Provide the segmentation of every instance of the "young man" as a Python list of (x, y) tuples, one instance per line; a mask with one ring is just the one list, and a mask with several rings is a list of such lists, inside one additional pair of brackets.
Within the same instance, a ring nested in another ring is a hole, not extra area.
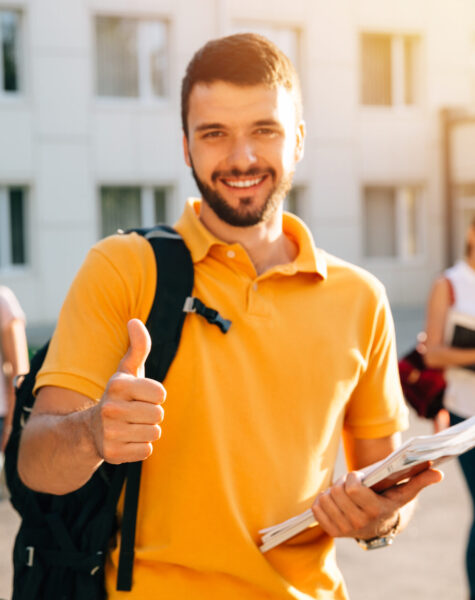
[[(399, 431), (407, 426), (407, 412), (400, 392), (391, 316), (382, 286), (368, 274), (315, 248), (309, 230), (296, 218), (283, 214), (282, 204), (303, 151), (304, 130), (298, 80), (292, 64), (272, 43), (257, 35), (236, 35), (210, 42), (197, 52), (187, 69), (182, 88), (183, 143), (186, 163), (191, 167), (203, 199), (189, 201), (177, 226), (191, 251), (195, 272), (194, 294), (234, 323), (226, 336), (195, 313), (186, 318), (179, 351), (163, 385), (142, 375), (150, 342), (144, 326), (155, 292), (156, 273), (153, 253), (145, 240), (135, 235), (110, 237), (93, 247), (68, 294), (45, 365), (38, 379), (37, 403), (23, 435), (19, 465), (23, 480), (34, 489), (62, 494), (83, 485), (103, 460), (115, 463), (144, 459), (137, 532), (133, 590), (126, 594), (114, 590), (118, 550), (112, 551), (107, 572), (109, 598), (195, 600), (347, 598), (342, 578), (334, 562), (334, 536), (371, 539), (404, 527), (412, 500), (422, 488), (441, 479), (439, 471), (425, 471), (400, 488), (378, 495), (362, 485), (356, 471), (331, 484), (339, 440), (343, 436), (350, 469), (357, 469), (384, 457), (399, 444)], [(312, 506), (320, 525), (263, 555), (259, 550), (259, 531)], [(162, 424), (166, 387), (166, 419)]]

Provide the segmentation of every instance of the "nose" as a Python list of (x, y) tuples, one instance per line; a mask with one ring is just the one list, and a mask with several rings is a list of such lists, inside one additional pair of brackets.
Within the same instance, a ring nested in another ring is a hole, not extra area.
[(245, 171), (257, 163), (257, 158), (254, 145), (250, 139), (246, 137), (237, 137), (232, 142), (227, 160), (228, 166), (230, 169), (235, 168), (241, 171)]

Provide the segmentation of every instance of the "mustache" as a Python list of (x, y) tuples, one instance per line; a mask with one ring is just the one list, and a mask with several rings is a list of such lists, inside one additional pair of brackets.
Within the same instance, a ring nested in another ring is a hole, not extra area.
[(273, 178), (277, 177), (276, 176), (276, 171), (271, 167), (264, 169), (254, 167), (244, 171), (234, 168), (228, 171), (218, 170), (212, 172), (211, 179), (214, 184), (218, 179), (222, 178), (239, 177), (257, 177), (265, 175), (269, 175)]

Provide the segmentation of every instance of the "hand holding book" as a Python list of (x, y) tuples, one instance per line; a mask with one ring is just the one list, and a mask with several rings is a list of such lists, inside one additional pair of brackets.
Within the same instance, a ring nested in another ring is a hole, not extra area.
[[(430, 467), (434, 467), (475, 447), (475, 416), (459, 424), (433, 435), (415, 437), (408, 440), (384, 459), (361, 470), (363, 474), (362, 483), (375, 491), (381, 492), (408, 479), (418, 473)], [(308, 509), (304, 512), (281, 523), (260, 531), (262, 543), (260, 547), (261, 552), (265, 552), (310, 527), (317, 525), (312, 509)]]

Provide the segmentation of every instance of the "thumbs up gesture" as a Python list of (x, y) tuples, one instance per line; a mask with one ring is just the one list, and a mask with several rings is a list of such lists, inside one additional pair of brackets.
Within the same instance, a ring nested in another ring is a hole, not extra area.
[(119, 364), (116, 373), (110, 378), (103, 396), (96, 408), (92, 424), (92, 432), (97, 452), (105, 461), (116, 464), (143, 460), (151, 455), (153, 448), (152, 443), (160, 438), (161, 432), (160, 424), (165, 416), (161, 403), (165, 400), (166, 394), (165, 388), (158, 382), (144, 377), (144, 364), (150, 351), (151, 343), (149, 334), (143, 323), (137, 319), (133, 319), (128, 322), (129, 348)]

